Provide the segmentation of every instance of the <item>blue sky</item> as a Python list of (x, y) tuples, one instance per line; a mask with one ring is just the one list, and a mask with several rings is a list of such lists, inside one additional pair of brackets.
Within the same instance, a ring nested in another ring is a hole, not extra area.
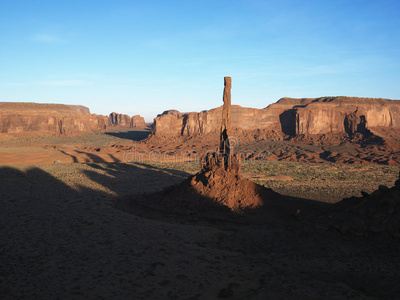
[(159, 113), (168, 109), (177, 109), (181, 111), (200, 111), (222, 105), (223, 76), (232, 76), (232, 103), (248, 107), (263, 108), (283, 97), (355, 96), (400, 99), (400, 1), (379, 0), (289, 1), (232, 0), (108, 1), (73, 0), (65, 1), (37, 1), (0, 0), (0, 101), (78, 104), (88, 106), (92, 112), (106, 115), (113, 111), (131, 115), (140, 113), (149, 122)]

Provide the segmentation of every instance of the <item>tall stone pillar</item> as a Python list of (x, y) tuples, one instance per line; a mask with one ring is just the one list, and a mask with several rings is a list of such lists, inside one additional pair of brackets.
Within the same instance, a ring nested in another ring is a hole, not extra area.
[(202, 171), (206, 171), (215, 169), (222, 168), (227, 171), (232, 173), (239, 174), (241, 169), (240, 164), (240, 156), (236, 155), (232, 155), (234, 150), (229, 143), (229, 135), (231, 132), (231, 77), (224, 77), (223, 107), (222, 114), (222, 120), (220, 132), (220, 143), (218, 151), (211, 153), (207, 153), (202, 159), (201, 163)]
[(231, 77), (224, 77), (224, 84), (223, 101), (222, 122), (220, 136), (220, 146), (219, 151), (222, 158), (226, 170), (230, 167), (232, 159), (232, 155), (228, 139), (230, 131), (231, 121)]

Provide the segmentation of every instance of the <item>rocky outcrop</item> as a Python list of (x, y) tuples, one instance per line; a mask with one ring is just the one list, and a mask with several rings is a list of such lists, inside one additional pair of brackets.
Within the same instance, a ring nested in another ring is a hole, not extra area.
[(88, 113), (89, 109), (82, 106), (73, 106), (58, 104), (17, 103), (0, 103), (0, 133), (17, 134), (27, 132), (38, 132), (65, 135), (71, 135), (79, 133), (106, 130), (108, 121), (106, 116), (97, 115)]
[[(400, 101), (374, 98), (338, 97), (324, 97), (320, 98), (305, 98), (299, 99), (283, 98), (263, 109), (247, 108), (235, 105), (232, 106), (231, 116), (232, 128), (238, 128), (244, 130), (254, 130), (263, 129), (279, 131), (289, 136), (337, 133), (345, 133), (352, 134), (356, 132), (362, 132), (373, 127), (400, 128)], [(153, 134), (161, 136), (187, 136), (210, 133), (221, 125), (222, 106), (207, 111), (186, 113), (170, 110), (165, 112), (154, 119)]]
[(117, 112), (114, 112), (109, 115), (108, 122), (109, 126), (115, 127), (130, 128), (145, 128), (146, 126), (144, 119), (144, 118), (139, 115), (135, 115), (131, 118), (129, 115), (116, 113)]

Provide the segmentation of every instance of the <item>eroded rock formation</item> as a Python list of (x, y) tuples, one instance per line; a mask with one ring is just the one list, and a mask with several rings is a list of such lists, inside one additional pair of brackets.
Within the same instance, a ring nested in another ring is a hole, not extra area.
[[(215, 131), (219, 128), (220, 142), (219, 148), (216, 152), (208, 153), (202, 159), (201, 164), (202, 170), (188, 178), (178, 185), (173, 186), (160, 192), (139, 197), (133, 197), (128, 196), (123, 198), (118, 201), (117, 207), (129, 211), (137, 205), (143, 207), (161, 209), (168, 212), (200, 216), (201, 213), (204, 217), (219, 215), (226, 213), (239, 213), (264, 206), (267, 200), (279, 199), (280, 195), (272, 190), (252, 182), (240, 175), (240, 158), (235, 156), (229, 142), (229, 137), (231, 120), (231, 77), (225, 77), (223, 99), (224, 103), (220, 118), (221, 122), (216, 126)], [(169, 118), (173, 114), (163, 114)]]
[(222, 121), (220, 133), (220, 144), (219, 151), (224, 157), (228, 161), (224, 164), (227, 168), (230, 166), (232, 154), (229, 142), (229, 138), (231, 123), (231, 77), (225, 77), (224, 80), (223, 106), (222, 117)]
[(211, 172), (211, 174), (218, 173), (221, 169), (225, 171), (234, 175), (239, 175), (240, 171), (240, 158), (233, 154), (234, 149), (230, 142), (229, 137), (231, 133), (231, 77), (225, 77), (224, 82), (223, 103), (222, 118), (220, 133), (220, 144), (217, 152), (211, 153), (207, 153), (205, 157), (203, 158), (201, 163), (202, 169), (202, 173), (206, 173)]
[(115, 112), (112, 112), (109, 116), (109, 126), (122, 127), (130, 127), (130, 120), (131, 118), (127, 115), (123, 114), (119, 114)]
[(144, 118), (139, 115), (133, 115), (130, 121), (130, 128), (145, 128), (146, 126)]
[(109, 126), (115, 127), (130, 128), (145, 128), (146, 126), (144, 119), (144, 118), (139, 115), (135, 115), (132, 117), (128, 116), (130, 115), (115, 113), (117, 112), (113, 112), (109, 115), (108, 122)]
[[(244, 108), (233, 104), (231, 111), (232, 128), (239, 128), (243, 130), (254, 130), (259, 129), (278, 130), (284, 134), (292, 136), (334, 133), (346, 133), (350, 134), (372, 128), (379, 127), (392, 128), (396, 129), (400, 128), (400, 101), (374, 98), (338, 97), (323, 97), (321, 98), (305, 98), (299, 99), (283, 98), (263, 109)], [(186, 113), (180, 113), (176, 111), (167, 111), (155, 118), (154, 123), (153, 134), (161, 136), (187, 136), (210, 133), (221, 123), (222, 107), (218, 107), (207, 111)]]
[(58, 104), (17, 103), (6, 103), (4, 102), (0, 104), (0, 133), (13, 134), (17, 134), (27, 132), (36, 132), (69, 135), (84, 132), (99, 131), (106, 130), (108, 121), (106, 116), (90, 114), (88, 108), (81, 106), (74, 106)]

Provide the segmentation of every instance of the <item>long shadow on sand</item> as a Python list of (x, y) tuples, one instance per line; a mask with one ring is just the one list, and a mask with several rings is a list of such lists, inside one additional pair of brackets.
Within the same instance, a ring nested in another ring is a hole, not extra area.
[(106, 132), (105, 134), (123, 139), (126, 139), (134, 141), (139, 141), (144, 139), (148, 137), (150, 133), (150, 130), (134, 130), (130, 131), (121, 131), (119, 132), (115, 131)]
[[(65, 183), (39, 168), (33, 166), (25, 170), (9, 167), (0, 167), (0, 299), (82, 299), (113, 298), (126, 299), (151, 297), (151, 295), (140, 295), (138, 285), (128, 281), (129, 277), (141, 279), (140, 270), (148, 268), (146, 260), (135, 252), (144, 251), (143, 246), (138, 245), (137, 241), (148, 235), (147, 228), (142, 228), (139, 221), (134, 222), (135, 218), (113, 208), (110, 204), (113, 198), (105, 188), (117, 195), (128, 193), (146, 192), (175, 183), (188, 174), (181, 172), (171, 172), (161, 169), (116, 163), (90, 164), (93, 170), (88, 170), (86, 175), (102, 188), (94, 189), (83, 186), (72, 188)], [(146, 239), (142, 244), (152, 245), (151, 237)], [(57, 168), (62, 169), (63, 164), (57, 164)], [(77, 170), (76, 176), (82, 176)], [(96, 174), (97, 169), (103, 174)]]
[[(249, 261), (255, 261), (259, 263), (268, 257), (270, 253), (279, 253), (278, 257), (284, 258), (280, 263), (286, 264), (278, 273), (265, 275), (262, 286), (257, 293), (245, 295), (251, 299), (284, 298), (291, 295), (276, 293), (276, 286), (269, 284), (273, 278), (282, 276), (298, 283), (315, 285), (315, 291), (323, 285), (325, 290), (340, 282), (350, 289), (340, 293), (349, 294), (350, 298), (356, 297), (389, 298), (399, 293), (400, 288), (393, 285), (400, 272), (393, 265), (400, 266), (400, 259), (396, 255), (397, 249), (400, 245), (399, 240), (386, 233), (364, 236), (366, 228), (360, 228), (359, 223), (369, 216), (358, 210), (366, 208), (378, 212), (382, 204), (376, 204), (368, 200), (370, 204), (363, 207), (366, 199), (350, 199), (338, 204), (327, 204), (310, 200), (279, 195), (271, 190), (262, 190), (263, 207), (235, 212), (217, 203), (213, 199), (197, 194), (190, 183), (191, 176), (183, 182), (152, 194), (129, 196), (118, 198), (115, 207), (138, 216), (176, 223), (199, 226), (212, 226), (233, 233), (219, 237), (214, 246), (220, 249), (229, 249), (244, 256)], [(361, 263), (362, 267), (356, 270), (349, 267)], [(310, 276), (314, 278), (306, 283), (302, 280)], [(310, 299), (317, 299), (321, 296), (313, 295)], [(296, 269), (292, 275), (287, 272)], [(323, 298), (332, 296), (327, 293)], [(389, 278), (386, 274), (391, 274)]]

